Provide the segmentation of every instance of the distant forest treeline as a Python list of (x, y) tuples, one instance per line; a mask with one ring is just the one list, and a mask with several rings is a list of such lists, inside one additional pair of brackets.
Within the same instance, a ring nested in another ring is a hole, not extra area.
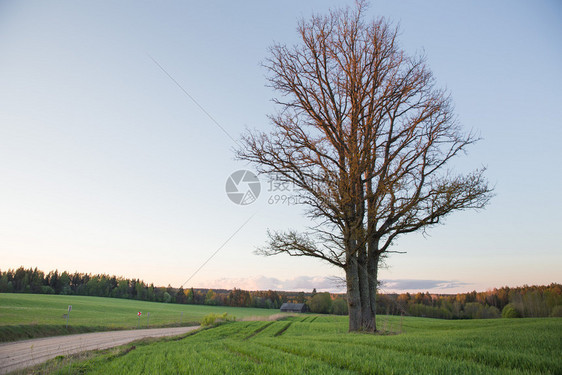
[[(107, 275), (97, 275), (52, 271), (46, 274), (38, 269), (20, 267), (15, 270), (0, 271), (0, 293), (29, 293), (94, 296), (120, 298), (169, 303), (268, 308), (277, 309), (285, 302), (306, 303), (312, 312), (342, 314), (347, 314), (347, 305), (344, 301), (346, 295), (338, 294), (294, 292), (260, 291), (247, 291), (235, 288), (231, 290), (158, 287), (140, 280)], [(382, 294), (377, 296), (377, 310), (379, 314), (406, 315), (450, 319), (494, 318), (503, 317), (535, 317), (562, 316), (562, 284), (553, 284), (546, 286), (526, 286), (513, 288), (505, 287), (484, 292), (474, 292), (451, 295), (440, 295), (425, 293)]]
[(397, 315), (404, 313), (409, 315), (448, 319), (471, 319), (508, 317), (506, 318), (527, 317), (562, 317), (562, 284), (553, 283), (547, 286), (504, 287), (483, 292), (474, 292), (451, 295), (439, 295), (424, 293), (385, 294), (378, 296), (378, 302), (377, 307), (379, 312)]

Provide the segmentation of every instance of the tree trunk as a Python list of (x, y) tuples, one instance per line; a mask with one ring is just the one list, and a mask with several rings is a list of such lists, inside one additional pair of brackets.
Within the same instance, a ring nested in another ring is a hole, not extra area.
[(358, 268), (359, 282), (361, 306), (361, 330), (367, 332), (373, 332), (375, 331), (373, 310), (371, 306), (370, 289), (370, 284), (367, 261), (366, 247), (363, 245), (358, 252)]
[(378, 266), (380, 254), (378, 253), (379, 239), (373, 236), (372, 234), (375, 230), (377, 225), (377, 208), (375, 202), (373, 191), (373, 181), (369, 180), (366, 184), (366, 192), (368, 197), (367, 202), (367, 225), (369, 234), (367, 234), (367, 258), (366, 267), (369, 278), (368, 282), (368, 293), (371, 323), (372, 327), (372, 332), (376, 332), (376, 297), (378, 278)]
[(369, 299), (370, 301), (369, 306), (371, 310), (372, 324), (372, 331), (375, 332), (376, 330), (376, 298), (378, 283), (378, 270), (380, 255), (378, 252), (378, 241), (373, 241), (369, 243), (369, 252), (367, 262), (367, 268), (369, 276)]
[(351, 332), (360, 330), (362, 321), (361, 316), (361, 306), (359, 282), (358, 272), (357, 257), (351, 255), (348, 259), (346, 269), (347, 298), (349, 314), (349, 331)]

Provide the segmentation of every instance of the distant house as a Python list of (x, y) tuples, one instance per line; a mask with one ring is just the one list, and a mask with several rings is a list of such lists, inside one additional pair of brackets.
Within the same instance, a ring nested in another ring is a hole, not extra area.
[(307, 312), (307, 308), (306, 304), (302, 303), (283, 303), (280, 308), (281, 313), (282, 312), (289, 312), (302, 313)]

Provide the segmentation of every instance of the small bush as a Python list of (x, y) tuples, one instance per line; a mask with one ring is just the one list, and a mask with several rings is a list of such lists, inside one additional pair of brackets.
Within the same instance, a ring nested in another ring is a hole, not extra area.
[(519, 318), (520, 316), (519, 312), (518, 312), (512, 304), (509, 304), (505, 306), (502, 311), (502, 318)]
[(211, 326), (221, 322), (234, 321), (236, 320), (235, 316), (229, 316), (226, 312), (222, 314), (216, 314), (212, 313), (205, 316), (202, 321), (201, 324), (203, 326)]
[(331, 310), (332, 314), (339, 315), (347, 315), (348, 313), (348, 308), (347, 301), (341, 298), (338, 298), (333, 301)]
[(322, 293), (318, 293), (312, 297), (308, 303), (311, 312), (316, 313), (322, 313), (326, 314), (330, 312), (332, 305), (332, 300), (329, 292)]
[(164, 292), (163, 297), (163, 302), (166, 303), (170, 303), (172, 299), (171, 295), (167, 292)]
[(55, 294), (55, 290), (52, 287), (48, 286), (41, 286), (41, 293), (44, 294)]
[(440, 308), (431, 306), (427, 306), (422, 304), (414, 304), (409, 306), (409, 313), (414, 316), (423, 317), (435, 318), (448, 319), (452, 319), (452, 313), (444, 308)]
[(553, 308), (551, 313), (551, 317), (562, 317), (562, 305), (558, 305)]
[(490, 319), (491, 318), (499, 318), (501, 317), (501, 313), (497, 307), (493, 306), (487, 306), (485, 311), (484, 314), (484, 318)]

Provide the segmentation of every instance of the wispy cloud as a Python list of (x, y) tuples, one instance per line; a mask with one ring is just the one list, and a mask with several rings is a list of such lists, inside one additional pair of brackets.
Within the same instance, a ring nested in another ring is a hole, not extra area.
[(301, 291), (311, 291), (316, 288), (319, 291), (342, 292), (346, 291), (338, 283), (334, 277), (320, 276), (298, 276), (293, 278), (283, 279), (273, 277), (259, 276), (247, 278), (224, 278), (213, 280), (208, 282), (208, 287), (214, 288), (229, 289), (236, 287), (248, 290), (268, 290)]
[(395, 280), (384, 280), (382, 284), (382, 289), (394, 291), (410, 291), (414, 290), (418, 291), (445, 290), (463, 288), (472, 284), (454, 280), (436, 280), (414, 279), (397, 279)]
[[(267, 290), (292, 291), (304, 291), (309, 292), (315, 289), (318, 291), (327, 291), (335, 293), (345, 293), (345, 285), (337, 277), (331, 276), (297, 276), (292, 278), (282, 279), (260, 275), (260, 276), (245, 278), (225, 278), (217, 279), (205, 282), (205, 288), (226, 289), (239, 288), (247, 290)], [(399, 293), (403, 292), (424, 291), (450, 293), (456, 293), (457, 291), (466, 289), (472, 284), (455, 280), (437, 280), (415, 279), (396, 279), (392, 280), (383, 280), (380, 288), (382, 292), (394, 292)]]

